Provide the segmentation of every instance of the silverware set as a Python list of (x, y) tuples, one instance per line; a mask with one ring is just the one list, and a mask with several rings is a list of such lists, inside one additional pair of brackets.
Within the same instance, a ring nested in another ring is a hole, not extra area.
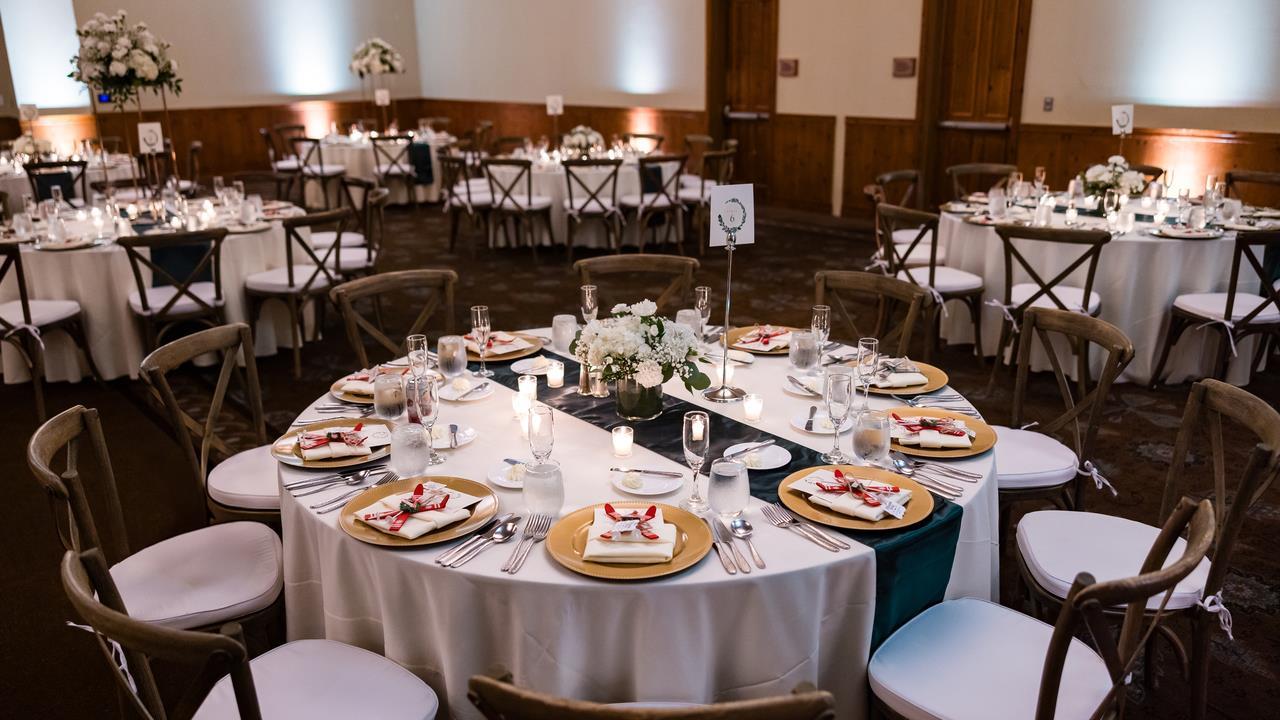
[(325, 514), (340, 509), (351, 498), (371, 488), (382, 486), (399, 479), (398, 474), (388, 470), (384, 475), (367, 488), (362, 487), (350, 491), (329, 500), (309, 506), (311, 510), (316, 510), (318, 514)]
[(533, 514), (525, 523), (520, 541), (500, 570), (509, 574), (514, 575), (520, 570), (533, 546), (547, 537), (554, 518), (548, 514)]
[(895, 394), (891, 396), (913, 408), (931, 408), (948, 410), (976, 418), (980, 418), (979, 413), (973, 408), (971, 404), (960, 395), (952, 393), (948, 394), (927, 395), (912, 397), (906, 397)]
[(513, 539), (517, 533), (516, 529), (521, 517), (511, 513), (507, 513), (497, 519), (494, 525), (486, 532), (473, 534), (471, 538), (436, 558), (436, 562), (444, 567), (457, 568), (474, 558), (487, 547), (497, 544), (503, 544)]
[(837, 552), (851, 548), (850, 544), (826, 532), (806, 521), (802, 521), (792, 514), (790, 510), (778, 503), (762, 505), (763, 513), (766, 519), (776, 527), (790, 530), (819, 546), (832, 552)]

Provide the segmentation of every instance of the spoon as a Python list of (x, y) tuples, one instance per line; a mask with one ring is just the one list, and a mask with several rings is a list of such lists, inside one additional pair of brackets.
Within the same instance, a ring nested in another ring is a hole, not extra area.
[(443, 565), (461, 554), (483, 540), (486, 533), (493, 527), (518, 517), (513, 513), (505, 513), (495, 518), (491, 518), (473, 533), (469, 538), (436, 557), (436, 563)]
[(926, 462), (909, 458), (900, 451), (891, 451), (890, 456), (895, 466), (903, 463), (914, 469), (934, 471), (962, 481), (974, 483), (981, 479), (981, 475), (956, 468), (940, 463)]
[(753, 528), (749, 521), (742, 517), (737, 517), (730, 520), (729, 524), (731, 533), (736, 537), (744, 541), (747, 545), (753, 560), (756, 566), (762, 570), (766, 567), (765, 563), (752, 542), (750, 538), (753, 532)]
[(303, 497), (320, 492), (326, 491), (335, 487), (342, 486), (357, 486), (361, 484), (366, 480), (370, 470), (365, 470), (347, 478), (326, 483), (318, 487), (294, 494), (295, 497)]
[(520, 518), (517, 516), (497, 525), (482, 538), (481, 542), (448, 563), (443, 563), (445, 567), (457, 568), (474, 558), (485, 548), (489, 545), (507, 543), (515, 537), (517, 525)]
[(902, 475), (915, 480), (926, 487), (950, 499), (958, 499), (963, 493), (963, 488), (951, 485), (945, 481), (932, 476), (917, 476), (916, 469), (895, 461), (892, 469)]

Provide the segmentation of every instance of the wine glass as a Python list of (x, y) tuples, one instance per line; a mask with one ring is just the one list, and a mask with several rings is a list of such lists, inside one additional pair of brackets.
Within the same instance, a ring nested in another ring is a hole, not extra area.
[(824, 462), (831, 464), (840, 464), (846, 462), (847, 458), (838, 445), (841, 427), (847, 420), (854, 401), (855, 392), (853, 388), (852, 377), (849, 373), (840, 372), (830, 374), (825, 381), (824, 397), (829, 419), (832, 425), (833, 445), (831, 450), (821, 456)]
[(1107, 216), (1117, 211), (1119, 207), (1119, 191), (1113, 188), (1109, 188), (1104, 192), (1103, 206)]
[(434, 442), (433, 427), (438, 417), (440, 401), (438, 391), (438, 384), (433, 380), (429, 378), (425, 380), (419, 380), (414, 383), (414, 391), (419, 421), (424, 428), (428, 441), (429, 455), (427, 465), (436, 465), (444, 463), (446, 459), (435, 451)]
[(440, 338), (437, 343), (437, 359), (440, 372), (450, 381), (460, 376), (465, 372), (467, 363), (465, 341), (461, 336), (447, 335)]
[(880, 466), (888, 456), (890, 448), (890, 417), (882, 411), (868, 411), (859, 414), (855, 421), (853, 444), (854, 455), (865, 465)]
[(1036, 166), (1034, 173), (1034, 184), (1037, 194), (1045, 190), (1047, 179), (1047, 170), (1045, 166)]
[(491, 330), (490, 315), (488, 306), (478, 305), (471, 307), (471, 314), (472, 336), (477, 345), (481, 364), (481, 369), (475, 373), (478, 377), (493, 377), (493, 372), (488, 370), (486, 364), (487, 347)]
[(225, 195), (225, 184), (223, 176), (214, 176), (212, 180), (212, 187), (215, 197), (221, 202), (225, 204), (226, 200)]
[(394, 421), (401, 417), (406, 411), (407, 399), (403, 379), (400, 374), (380, 374), (374, 378), (374, 408), (377, 416), (388, 421)]
[(530, 450), (539, 464), (543, 463), (550, 457), (553, 447), (553, 421), (552, 408), (539, 402), (529, 410), (529, 421), (528, 439)]
[(50, 189), (52, 201), (56, 210), (60, 211), (66, 204), (64, 198), (63, 188), (59, 185), (53, 185)]
[(831, 308), (827, 305), (814, 305), (812, 309), (811, 324), (811, 331), (816, 338), (819, 355), (825, 350), (829, 338), (830, 330)]
[(583, 285), (580, 289), (580, 302), (581, 312), (584, 322), (588, 323), (595, 320), (598, 314), (598, 288), (594, 285)]
[(681, 503), (681, 508), (700, 516), (709, 509), (709, 505), (699, 492), (698, 477), (700, 469), (704, 463), (709, 449), (710, 431), (708, 413), (701, 411), (691, 411), (685, 413), (683, 420), (683, 446), (686, 460), (693, 472), (692, 494)]
[(857, 363), (859, 381), (864, 390), (864, 404), (869, 402), (869, 389), (875, 378), (879, 360), (878, 339), (870, 337), (866, 337), (859, 340)]
[(695, 301), (694, 306), (701, 318), (702, 338), (705, 342), (706, 336), (706, 328), (709, 322), (711, 314), (711, 303), (710, 298), (711, 288), (708, 286), (697, 286), (694, 290)]
[(411, 334), (406, 339), (409, 368), (415, 379), (421, 381), (425, 376), (429, 367), (427, 337), (422, 334)]

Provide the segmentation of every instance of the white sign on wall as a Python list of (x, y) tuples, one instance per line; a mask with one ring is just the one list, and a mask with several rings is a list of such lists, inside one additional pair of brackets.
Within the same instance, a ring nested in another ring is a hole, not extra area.
[(754, 244), (754, 197), (752, 184), (713, 186), (710, 190), (710, 201), (711, 217), (709, 246), (714, 247), (726, 246), (727, 238), (731, 233), (735, 240), (735, 246)]
[(546, 111), (549, 116), (559, 116), (564, 114), (564, 99), (562, 95), (546, 95)]
[(1134, 126), (1134, 106), (1130, 104), (1111, 106), (1111, 122), (1113, 135), (1127, 135), (1132, 134)]
[(379, 88), (374, 90), (374, 101), (376, 106), (381, 107), (385, 107), (391, 105), (391, 98), (389, 89), (383, 88)]
[(145, 154), (158, 153), (164, 152), (164, 139), (162, 127), (159, 122), (145, 122), (138, 124), (138, 135), (140, 152)]

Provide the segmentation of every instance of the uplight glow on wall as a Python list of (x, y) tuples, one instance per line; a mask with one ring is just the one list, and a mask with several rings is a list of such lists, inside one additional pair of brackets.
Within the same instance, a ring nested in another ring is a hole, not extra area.
[(358, 41), (354, 34), (356, 3), (325, 3), (319, 7), (311, 0), (272, 0), (260, 4), (261, 21), (258, 25), (264, 47), (270, 48), (267, 71), (272, 73), (274, 90), (284, 94), (302, 96), (324, 95), (356, 89), (359, 82), (347, 69), (351, 54)]
[(4, 36), (17, 103), (34, 104), (43, 109), (58, 108), (80, 108), (88, 105), (89, 99), (84, 86), (66, 77), (71, 69), (70, 59), (78, 53), (77, 27), (71, 0), (0, 0), (0, 18), (3, 22)]
[(625, 92), (638, 95), (659, 94), (671, 90), (673, 69), (668, 66), (673, 57), (669, 43), (670, 34), (662, 32), (636, 32), (636, 28), (662, 28), (670, 19), (662, 3), (638, 2), (626, 2), (618, 15), (626, 20), (614, 24), (617, 53), (615, 75), (618, 87)]

